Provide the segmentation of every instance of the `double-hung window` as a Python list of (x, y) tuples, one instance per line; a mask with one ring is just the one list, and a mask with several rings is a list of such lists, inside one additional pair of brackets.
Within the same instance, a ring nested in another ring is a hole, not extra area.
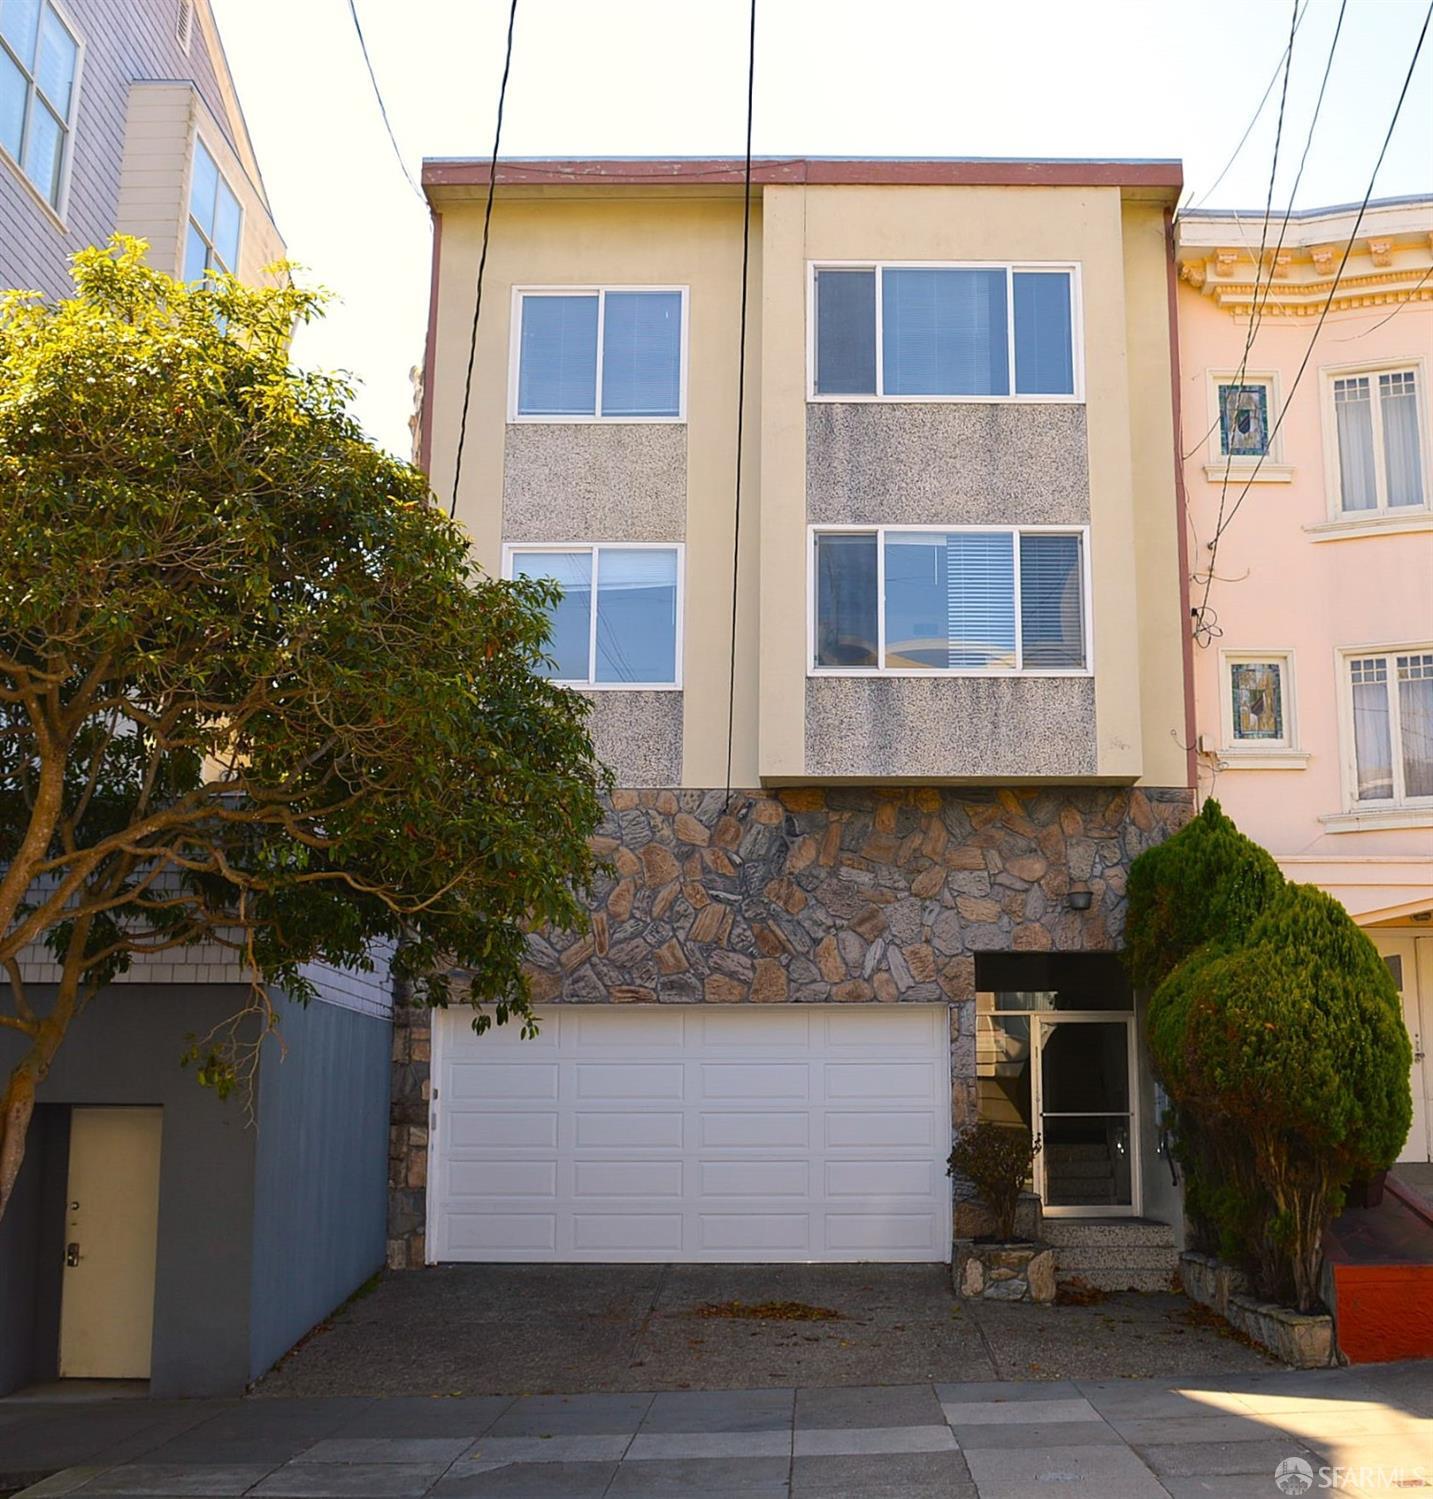
[(681, 637), (681, 548), (671, 545), (616, 543), (560, 545), (510, 545), (506, 550), (508, 577), (549, 579), (561, 587), (561, 599), (550, 609), (549, 678), (578, 687), (674, 688), (680, 685)]
[(241, 225), (241, 213), (239, 201), (224, 179), (213, 157), (196, 137), (192, 169), (183, 279), (189, 282), (201, 281), (207, 270), (233, 273), (237, 272)]
[(1078, 276), (1073, 265), (989, 265), (843, 264), (812, 267), (812, 398), (940, 399), (944, 398), (1070, 400), (1079, 396)]
[(1089, 667), (1086, 541), (1083, 529), (870, 527), (813, 530), (814, 601), (811, 668), (816, 673), (893, 674), (1087, 674)]
[(1352, 726), (1352, 770), (1351, 801), (1355, 807), (1433, 807), (1433, 646), (1420, 649), (1350, 655), (1346, 658), (1347, 686)]
[(77, 36), (52, 0), (0, 0), (0, 144), (47, 204), (58, 212), (63, 201), (77, 97), (80, 46)]
[(519, 420), (588, 420), (645, 421), (680, 420), (684, 413), (686, 291), (679, 288), (522, 289), (517, 292), (513, 416)]
[(1424, 440), (1426, 413), (1422, 366), (1333, 373), (1330, 382), (1336, 514), (1345, 517), (1404, 511), (1429, 505)]

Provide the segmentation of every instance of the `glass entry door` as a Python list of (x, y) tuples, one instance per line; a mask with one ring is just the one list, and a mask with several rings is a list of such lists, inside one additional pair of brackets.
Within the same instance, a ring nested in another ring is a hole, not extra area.
[(1140, 1211), (1137, 1159), (1137, 1118), (1133, 1106), (1134, 1028), (1131, 1015), (1059, 1013), (1034, 1015), (1034, 1113), (1042, 1147), (1035, 1161), (1036, 1186), (1047, 1214), (1074, 1216), (1132, 1216)]

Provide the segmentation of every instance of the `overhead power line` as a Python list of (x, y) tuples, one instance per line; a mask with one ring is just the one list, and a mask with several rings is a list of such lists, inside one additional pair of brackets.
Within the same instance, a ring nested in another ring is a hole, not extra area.
[(756, 25), (756, 0), (750, 0), (744, 169), (744, 188), (738, 362), (730, 651), (725, 791), (727, 804), (731, 797), (734, 736), (734, 712), (737, 659), (737, 633), (740, 530), (742, 491), (746, 358), (750, 250)]
[(409, 170), (398, 144), (372, 62), (355, 0), (349, 0), (349, 8), (353, 23), (381, 118), (401, 170), (409, 185), (426, 206), (425, 196)]
[(1430, 1), (1390, 122), (1369, 179), (1367, 187), (1310, 341), (1257, 461), (1227, 517), (1222, 519), (1208, 545), (1210, 554), (1201, 604), (1194, 610), (1196, 638), (1200, 638), (1200, 628), (1207, 609), (1220, 539), (1229, 527), (1256, 480), (1292, 402), (1293, 397), (1307, 369), (1353, 248), (1402, 109), (1433, 17), (1433, 0)]
[(506, 95), (509, 80), (518, 0), (511, 0), (507, 29), (504, 62), (498, 95), (494, 136), (491, 155), (479, 261), (477, 270), (473, 312), (449, 513), (450, 520), (455, 517), (457, 505), (469, 411), (486, 264), (488, 255), (498, 162)]

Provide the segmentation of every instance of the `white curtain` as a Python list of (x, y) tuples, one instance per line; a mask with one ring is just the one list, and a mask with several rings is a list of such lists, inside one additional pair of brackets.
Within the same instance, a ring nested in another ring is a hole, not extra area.
[(1392, 757), (1387, 680), (1354, 682), (1352, 692), (1358, 801), (1392, 799)]
[(1380, 378), (1380, 400), (1388, 496), (1386, 501), (1390, 507), (1421, 506), (1424, 502), (1421, 464), (1418, 396), (1413, 371), (1384, 374)]
[[(1433, 656), (1412, 657), (1410, 662), (1422, 665), (1407, 664), (1407, 657), (1400, 660), (1399, 700), (1405, 796), (1410, 798), (1433, 796)], [(1424, 673), (1413, 677), (1412, 672)]]
[(1357, 511), (1375, 508), (1377, 503), (1373, 439), (1371, 394), (1367, 377), (1335, 380), (1335, 403), (1339, 457), (1341, 503), (1344, 511)]

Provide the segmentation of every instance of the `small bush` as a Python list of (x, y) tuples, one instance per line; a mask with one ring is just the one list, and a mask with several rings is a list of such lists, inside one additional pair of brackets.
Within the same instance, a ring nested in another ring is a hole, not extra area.
[(1135, 987), (1153, 989), (1198, 948), (1213, 940), (1225, 945), (1240, 941), (1285, 883), (1272, 856), (1239, 832), (1214, 799), (1209, 799), (1197, 817), (1172, 838), (1143, 852), (1132, 864), (1129, 877), (1125, 960)]
[(1014, 1240), (1016, 1211), (1020, 1195), (1041, 1144), (1026, 1129), (982, 1122), (964, 1130), (958, 1138), (948, 1160), (948, 1174), (959, 1174), (969, 1179), (996, 1220), (997, 1236), (1004, 1241)]

